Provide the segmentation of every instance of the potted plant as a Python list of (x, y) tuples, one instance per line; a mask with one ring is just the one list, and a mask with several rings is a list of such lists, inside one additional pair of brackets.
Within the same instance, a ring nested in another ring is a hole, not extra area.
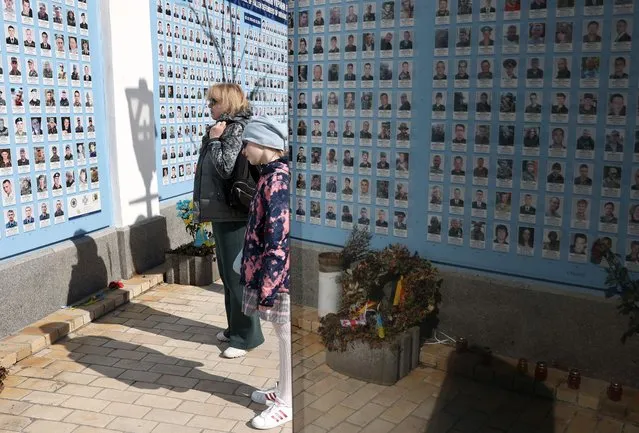
[[(420, 327), (430, 328), (422, 338), (429, 337), (436, 320), (437, 308), (441, 300), (440, 287), (442, 282), (436, 268), (428, 261), (412, 253), (403, 245), (391, 245), (380, 251), (371, 251), (360, 233), (351, 236), (345, 247), (342, 264), (348, 263), (348, 267), (342, 271), (339, 281), (341, 286), (341, 304), (337, 313), (330, 313), (321, 319), (319, 332), (327, 350), (327, 364), (336, 371), (358, 379), (385, 385), (392, 385), (418, 365), (421, 338)], [(357, 247), (351, 241), (357, 242)]]
[(212, 227), (211, 223), (198, 224), (194, 222), (192, 200), (181, 200), (176, 205), (177, 215), (184, 222), (186, 231), (192, 236), (193, 241), (166, 252), (165, 257), (168, 267), (165, 277), (166, 283), (171, 283), (202, 286), (211, 284), (220, 278), (216, 260), (214, 240), (212, 238)]

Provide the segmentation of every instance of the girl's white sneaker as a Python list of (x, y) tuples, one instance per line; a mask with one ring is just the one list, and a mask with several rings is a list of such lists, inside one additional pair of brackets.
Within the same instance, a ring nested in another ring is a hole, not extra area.
[(246, 350), (230, 347), (228, 347), (222, 354), (223, 357), (231, 359), (237, 358), (245, 356), (247, 352)]
[(276, 386), (265, 390), (256, 390), (252, 393), (251, 397), (252, 401), (258, 404), (267, 405), (271, 406), (274, 402), (278, 399), (279, 395), (277, 388), (277, 383)]
[(278, 399), (276, 399), (270, 407), (265, 410), (259, 415), (253, 418), (251, 423), (254, 428), (261, 430), (271, 429), (282, 425), (292, 420), (293, 416), (292, 407), (285, 404)]

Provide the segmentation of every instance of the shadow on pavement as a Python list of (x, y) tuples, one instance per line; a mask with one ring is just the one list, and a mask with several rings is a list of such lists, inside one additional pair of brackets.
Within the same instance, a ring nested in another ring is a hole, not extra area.
[[(563, 420), (555, 417), (553, 400), (538, 396), (550, 393), (551, 389), (541, 383), (534, 384), (534, 376), (535, 364), (528, 365), (528, 375), (519, 373), (517, 366), (508, 363), (496, 356), (486, 356), (486, 349), (471, 346), (466, 353), (451, 353), (446, 364), (446, 371), (436, 371), (435, 377), (440, 379), (441, 389), (433, 408), (433, 416), (429, 421), (423, 432), (428, 433), (453, 432), (496, 432), (531, 433), (553, 433), (563, 431), (562, 422), (567, 423), (570, 419)], [(508, 391), (515, 389), (520, 391)]]
[[(215, 373), (215, 368), (218, 361), (216, 350), (203, 351), (201, 347), (197, 349), (181, 348), (179, 357), (163, 353), (158, 345), (121, 341), (106, 336), (78, 336), (60, 340), (55, 344), (64, 346), (69, 352), (69, 359), (78, 364), (84, 365), (101, 376), (121, 381), (126, 390), (133, 391), (138, 390), (142, 393), (152, 390), (165, 389), (172, 392), (185, 393), (191, 390), (196, 390), (216, 396), (218, 401), (207, 400), (207, 403), (223, 405), (227, 402), (247, 407), (253, 411), (253, 415), (248, 414), (247, 425), (251, 418), (266, 408), (251, 403), (250, 396), (255, 387)], [(164, 346), (169, 350), (176, 348)]]

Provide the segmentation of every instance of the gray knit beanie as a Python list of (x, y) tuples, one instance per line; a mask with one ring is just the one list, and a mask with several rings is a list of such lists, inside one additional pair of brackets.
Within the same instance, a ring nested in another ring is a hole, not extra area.
[(248, 141), (266, 147), (282, 151), (286, 150), (286, 143), (288, 135), (288, 129), (286, 124), (278, 122), (273, 118), (262, 116), (253, 116), (246, 126), (242, 137), (243, 141)]

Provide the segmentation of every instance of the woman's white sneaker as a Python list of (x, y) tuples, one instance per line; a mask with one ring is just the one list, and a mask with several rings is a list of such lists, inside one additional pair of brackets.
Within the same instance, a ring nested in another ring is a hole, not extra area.
[(271, 429), (282, 425), (292, 420), (293, 416), (292, 407), (285, 404), (278, 399), (276, 399), (271, 406), (260, 414), (253, 418), (251, 423), (254, 428), (261, 430)]
[(222, 354), (223, 357), (231, 359), (237, 358), (245, 356), (247, 352), (246, 350), (230, 347), (228, 347)]

